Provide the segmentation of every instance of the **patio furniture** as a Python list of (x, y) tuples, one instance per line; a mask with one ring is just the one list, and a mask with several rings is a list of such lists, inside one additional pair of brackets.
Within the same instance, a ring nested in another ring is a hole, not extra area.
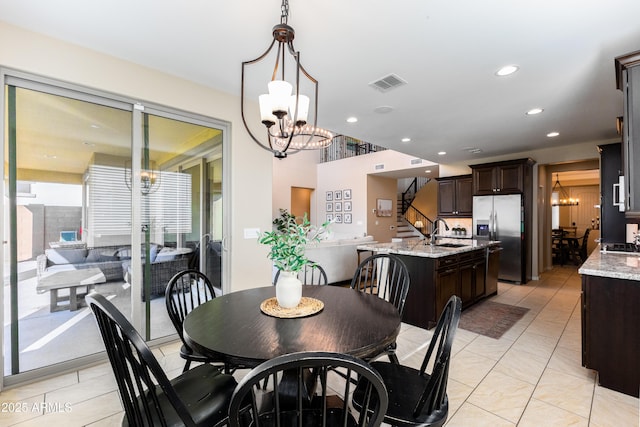
[[(84, 298), (93, 288), (95, 284), (106, 282), (106, 278), (100, 269), (96, 268), (90, 268), (88, 269), (61, 271), (53, 272), (43, 275), (38, 281), (36, 289), (38, 293), (50, 292), (50, 312), (55, 312), (65, 310), (75, 311), (79, 307), (84, 304)], [(64, 289), (69, 289), (69, 295), (60, 296), (58, 292)], [(86, 287), (86, 291), (82, 294), (76, 290), (80, 287)], [(66, 305), (58, 305), (59, 302), (64, 302), (67, 301)]]
[(93, 312), (99, 329), (118, 385), (119, 393), (125, 412), (122, 426), (213, 426), (226, 418), (231, 397), (237, 383), (233, 377), (222, 373), (215, 367), (207, 364), (201, 365), (169, 380), (150, 348), (135, 329), (119, 310), (102, 295), (94, 292), (87, 296), (86, 300)]

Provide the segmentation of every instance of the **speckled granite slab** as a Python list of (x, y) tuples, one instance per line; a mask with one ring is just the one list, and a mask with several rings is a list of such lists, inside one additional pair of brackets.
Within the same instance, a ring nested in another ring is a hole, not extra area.
[(640, 256), (636, 255), (629, 255), (621, 253), (601, 253), (598, 246), (591, 254), (578, 270), (579, 274), (631, 280), (640, 281)]
[(471, 251), (493, 245), (499, 244), (499, 241), (491, 241), (468, 239), (442, 238), (438, 240), (438, 244), (458, 244), (463, 246), (457, 247), (452, 247), (434, 246), (426, 244), (425, 240), (409, 239), (395, 243), (383, 243), (358, 245), (356, 249), (360, 250), (415, 256), (433, 258), (438, 258)]

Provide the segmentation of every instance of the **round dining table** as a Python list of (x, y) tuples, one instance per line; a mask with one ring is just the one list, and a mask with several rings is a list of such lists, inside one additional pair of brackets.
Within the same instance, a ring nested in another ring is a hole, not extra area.
[(275, 296), (275, 285), (234, 292), (213, 299), (197, 307), (186, 316), (183, 325), (184, 338), (188, 345), (201, 354), (238, 366), (252, 367), (280, 355), (303, 351), (326, 351), (348, 354), (361, 358), (369, 358), (379, 355), (386, 347), (395, 342), (400, 330), (401, 318), (396, 308), (384, 299), (352, 289), (335, 286), (303, 286), (303, 297), (315, 298), (324, 304), (323, 309), (315, 314), (296, 318), (282, 318), (262, 313), (260, 306), (262, 302)]

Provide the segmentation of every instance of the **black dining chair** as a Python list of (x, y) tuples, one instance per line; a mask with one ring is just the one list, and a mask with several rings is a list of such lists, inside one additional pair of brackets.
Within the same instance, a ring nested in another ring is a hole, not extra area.
[[(327, 285), (328, 281), (327, 276), (325, 270), (321, 266), (311, 261), (307, 264), (305, 264), (298, 274), (298, 278), (299, 278), (303, 285)], [(274, 285), (276, 284), (282, 270), (278, 270), (274, 277)]]
[[(438, 427), (443, 425), (447, 420), (449, 403), (446, 391), (447, 386), (452, 344), (459, 322), (462, 304), (461, 299), (454, 295), (448, 301), (439, 319), (428, 347), (425, 357), (419, 370), (406, 366), (385, 362), (378, 361), (371, 363), (372, 368), (380, 374), (387, 388), (389, 397), (389, 405), (383, 422), (396, 426), (423, 426)], [(354, 392), (353, 403), (356, 408), (362, 408), (367, 399), (366, 390), (359, 385)]]
[[(195, 308), (202, 304), (215, 298), (215, 291), (214, 287), (206, 275), (197, 270), (192, 269), (182, 271), (174, 275), (168, 283), (165, 292), (165, 301), (168, 314), (182, 342), (180, 352), (180, 356), (186, 360), (183, 372), (189, 370), (191, 362), (217, 364), (223, 363), (221, 360), (205, 356), (201, 354), (189, 347), (184, 339), (183, 332), (183, 325), (185, 317)], [(230, 373), (232, 370), (230, 366), (223, 364), (226, 373)]]
[[(250, 426), (295, 426), (313, 427), (380, 426), (387, 408), (387, 392), (380, 376), (363, 360), (344, 354), (325, 352), (298, 352), (277, 357), (261, 364), (249, 372), (240, 382), (231, 399), (228, 422), (231, 427)], [(351, 399), (356, 385), (345, 378), (353, 378), (357, 383), (363, 398), (361, 409), (356, 413), (352, 410)], [(343, 373), (344, 377), (335, 374), (336, 369)], [(270, 385), (267, 389), (261, 386), (266, 382)]]
[(590, 228), (586, 228), (585, 232), (582, 237), (575, 239), (574, 244), (568, 246), (569, 255), (568, 253), (569, 258), (573, 260), (577, 264), (581, 264), (586, 260), (588, 256), (588, 252), (587, 248), (588, 244), (588, 239), (590, 232)]
[[(401, 318), (402, 316), (410, 284), (410, 277), (407, 267), (401, 259), (391, 254), (376, 254), (367, 258), (359, 264), (351, 282), (351, 288), (359, 291), (377, 296), (388, 301), (394, 305), (398, 311)], [(395, 342), (384, 351), (392, 362), (399, 363), (396, 354), (395, 356), (396, 344)]]
[(86, 296), (87, 303), (93, 312), (104, 343), (115, 376), (125, 413), (122, 426), (191, 426), (211, 426), (226, 420), (230, 400), (237, 383), (231, 375), (223, 374), (216, 367), (206, 364), (201, 365), (169, 380), (149, 347), (132, 325), (116, 307), (101, 294), (94, 292)]

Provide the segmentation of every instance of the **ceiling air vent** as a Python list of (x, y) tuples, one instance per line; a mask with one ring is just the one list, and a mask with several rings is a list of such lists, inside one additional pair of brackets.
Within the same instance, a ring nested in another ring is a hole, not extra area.
[(412, 159), (410, 162), (411, 165), (422, 164), (422, 159)]
[(374, 165), (374, 170), (383, 170), (384, 168), (384, 164), (378, 164)]
[(397, 87), (407, 84), (407, 82), (398, 76), (394, 74), (390, 74), (377, 80), (368, 84), (370, 86), (382, 92), (386, 92)]

